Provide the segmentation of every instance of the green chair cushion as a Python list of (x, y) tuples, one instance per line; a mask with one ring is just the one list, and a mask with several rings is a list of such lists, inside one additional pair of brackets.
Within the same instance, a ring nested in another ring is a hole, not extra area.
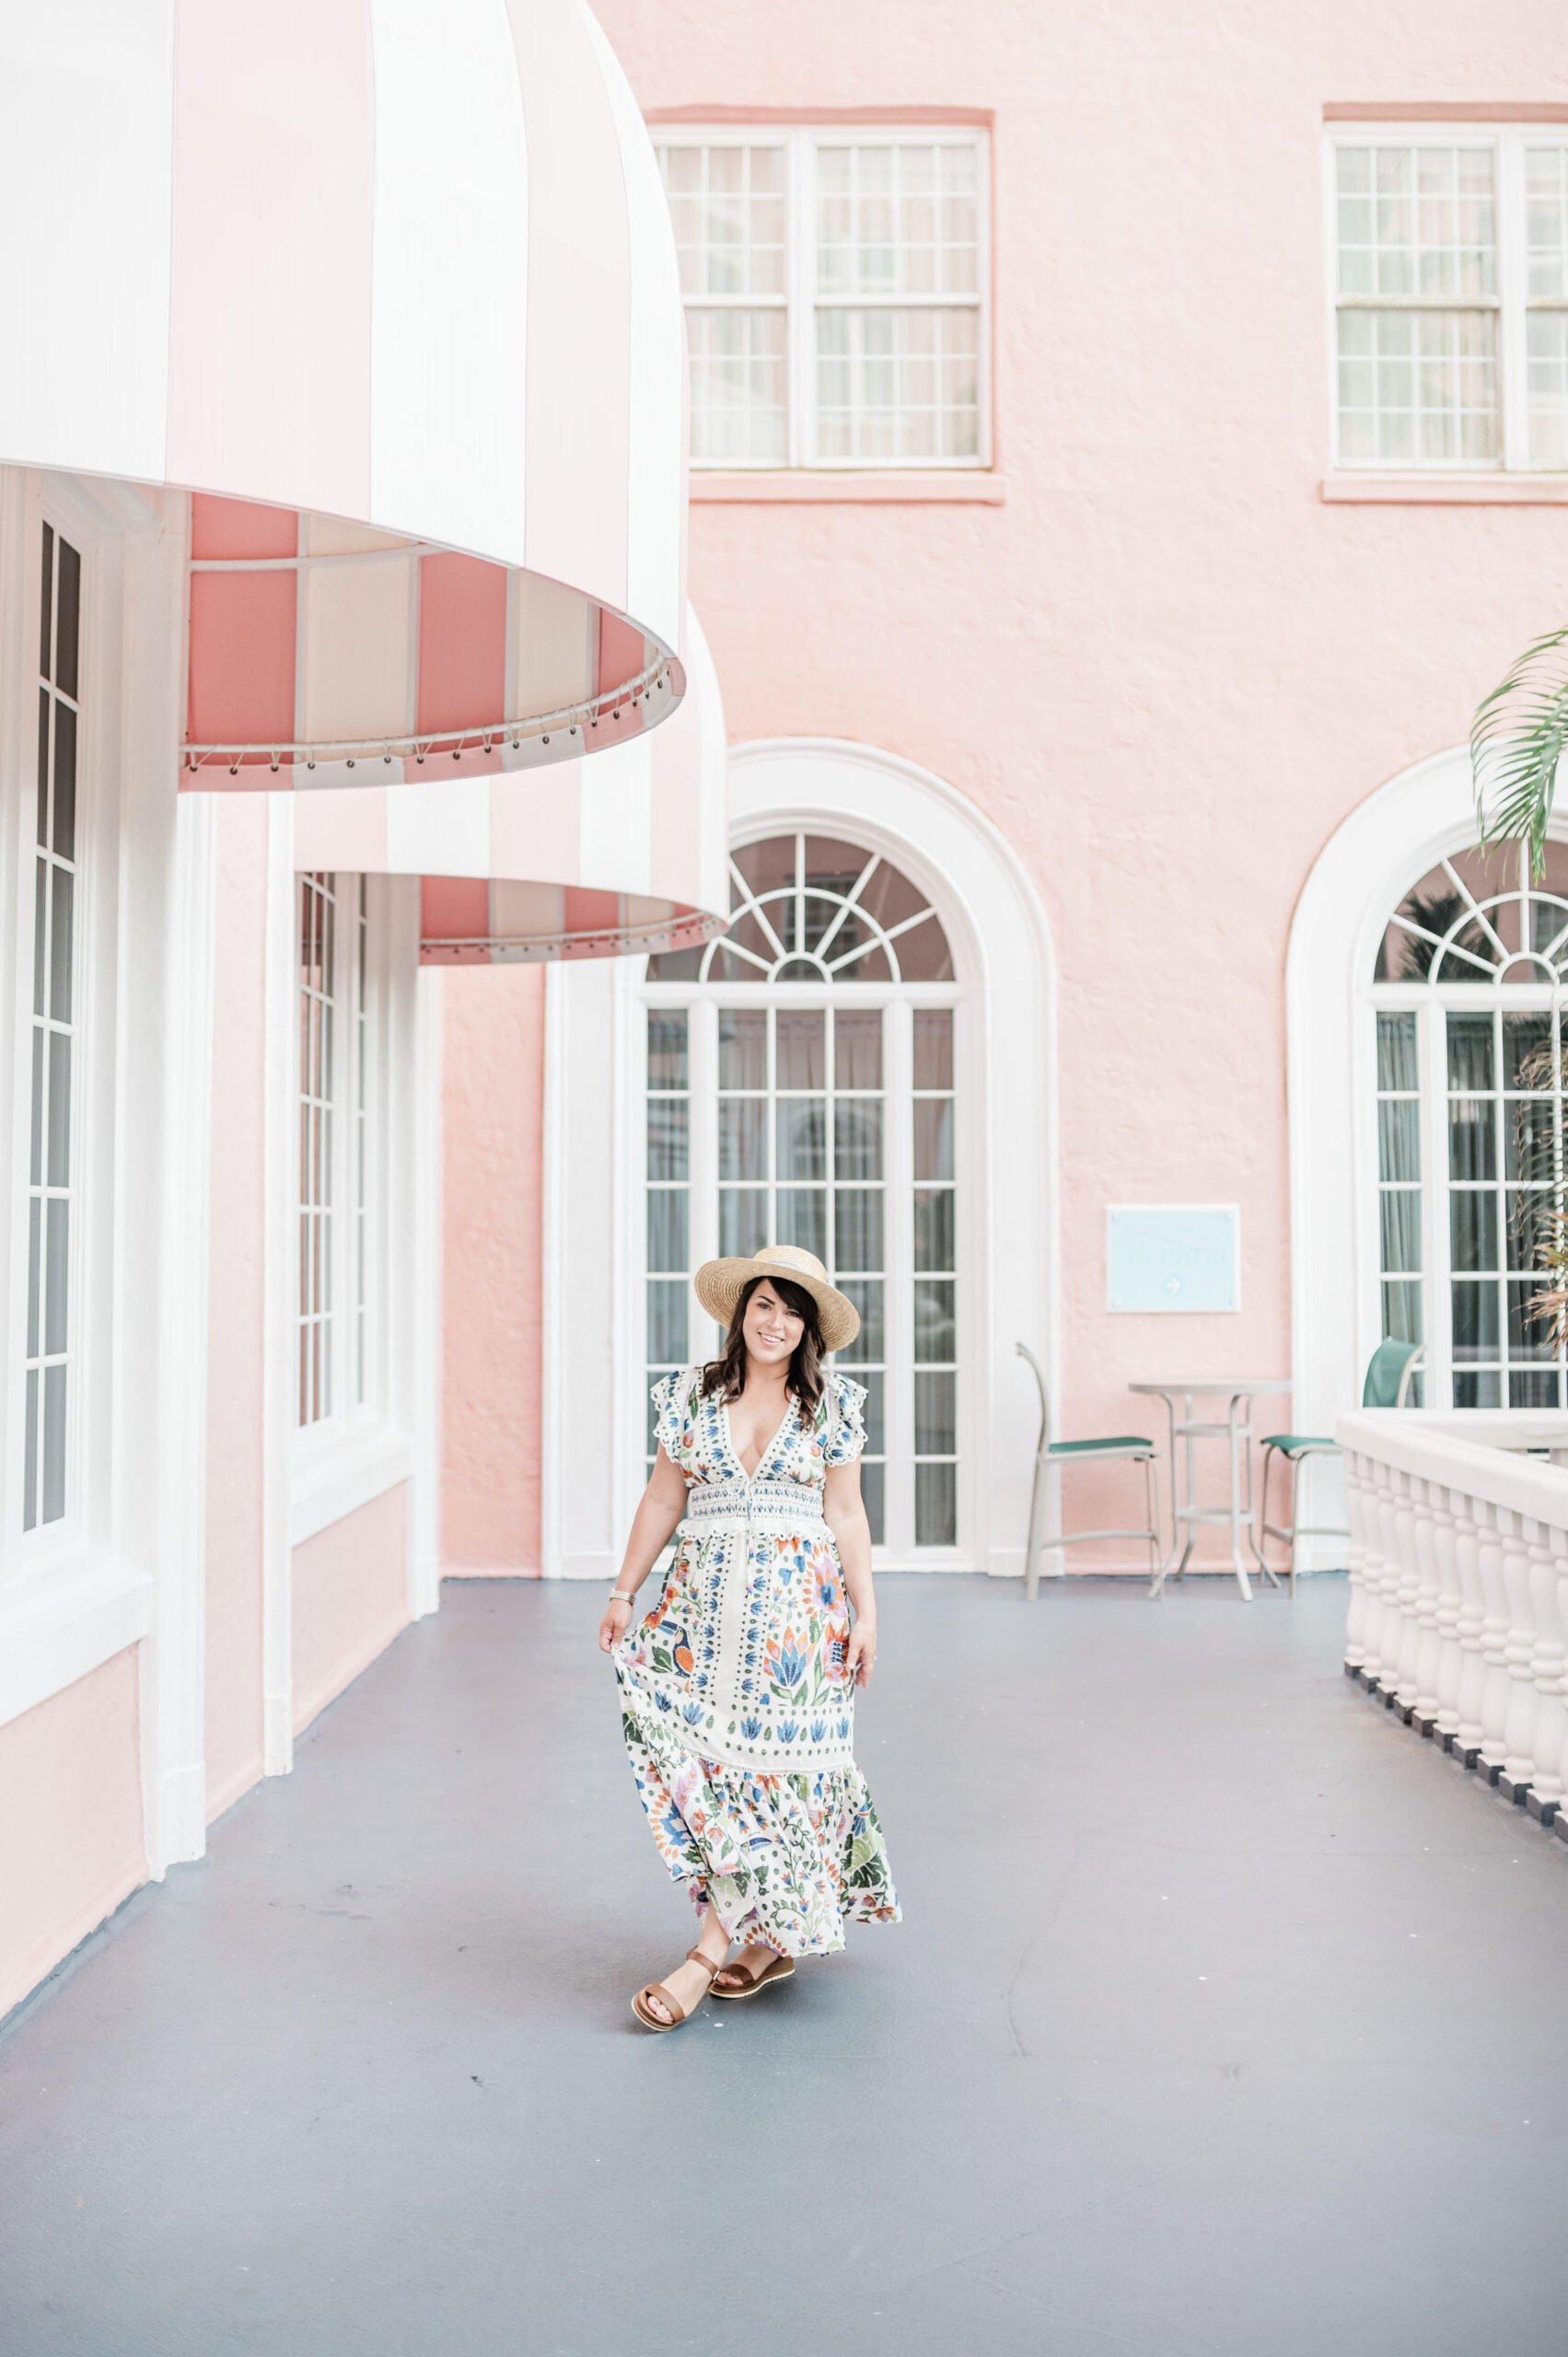
[(1050, 1445), (1049, 1454), (1055, 1457), (1080, 1456), (1097, 1453), (1142, 1451), (1154, 1452), (1154, 1444), (1143, 1436), (1120, 1436), (1053, 1443)]
[(1260, 1444), (1264, 1447), (1276, 1449), (1289, 1456), (1310, 1450), (1325, 1450), (1339, 1454), (1339, 1445), (1331, 1437), (1284, 1434), (1265, 1437)]

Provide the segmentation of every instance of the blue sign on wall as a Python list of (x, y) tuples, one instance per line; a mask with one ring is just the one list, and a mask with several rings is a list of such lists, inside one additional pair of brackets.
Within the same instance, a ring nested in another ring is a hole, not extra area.
[(1107, 1208), (1108, 1308), (1119, 1312), (1233, 1312), (1239, 1309), (1238, 1206), (1233, 1205), (1111, 1205)]

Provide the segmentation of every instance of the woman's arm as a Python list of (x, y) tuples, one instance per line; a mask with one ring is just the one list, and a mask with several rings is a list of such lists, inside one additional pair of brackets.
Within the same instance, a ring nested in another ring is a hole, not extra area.
[[(635, 1514), (616, 1588), (634, 1596), (687, 1510), (686, 1480), (660, 1445), (654, 1469)], [(600, 1650), (608, 1653), (630, 1625), (634, 1607), (628, 1601), (612, 1599), (607, 1607), (598, 1632)]]
[(859, 1459), (849, 1464), (827, 1469), (824, 1495), (824, 1515), (835, 1540), (843, 1571), (846, 1589), (854, 1615), (846, 1655), (846, 1673), (862, 1687), (869, 1685), (877, 1652), (877, 1614), (871, 1566), (871, 1543), (868, 1522), (861, 1494)]

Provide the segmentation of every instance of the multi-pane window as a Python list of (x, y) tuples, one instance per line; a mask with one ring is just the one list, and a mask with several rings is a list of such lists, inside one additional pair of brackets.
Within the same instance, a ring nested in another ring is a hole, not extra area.
[(691, 362), (691, 456), (697, 466), (974, 466), (988, 463), (984, 139), (975, 131), (804, 129), (737, 133), (680, 128), (660, 134), (659, 151), (679, 254)]
[[(688, 1363), (689, 1295), (692, 1269), (690, 1249), (690, 1018), (685, 1009), (650, 1009), (646, 1018), (646, 1178), (645, 1214), (646, 1281), (645, 1309), (647, 1384)], [(656, 1452), (653, 1408), (649, 1405), (645, 1450), (650, 1467)]]
[(367, 881), (363, 874), (357, 878), (357, 898), (354, 919), (355, 970), (354, 1082), (354, 1308), (356, 1405), (364, 1406), (368, 1399), (369, 1152), (368, 1096), (369, 1059)]
[(374, 1406), (376, 1215), (380, 1155), (374, 1074), (376, 973), (367, 879), (357, 874), (308, 873), (298, 877), (297, 1312), (296, 1422), (305, 1430)]
[(1562, 1196), (1562, 1074), (1553, 1013), (1489, 1011), (1446, 1014), (1452, 1346), (1455, 1406), (1560, 1406), (1562, 1362), (1545, 1322), (1531, 1315), (1541, 1295), (1538, 1248), (1549, 1239)]
[(335, 1023), (337, 1009), (337, 877), (331, 874), (303, 875), (299, 880), (300, 967), (298, 1281), (299, 1284), (297, 1421), (302, 1427), (317, 1423), (331, 1414), (333, 1407), (334, 1247), (335, 1203), (333, 1119), (337, 1084)]
[(1376, 1016), (1379, 1259), (1383, 1337), (1419, 1343), (1425, 1340), (1422, 1305), (1423, 1236), (1421, 1105), (1416, 1015), (1409, 1010)]
[(952, 1544), (956, 1537), (957, 1410), (956, 1233), (952, 1009), (917, 1009), (913, 1018), (913, 1322), (915, 1362), (915, 1517), (917, 1544)]
[(1427, 1344), (1428, 1368), (1418, 1404), (1467, 1408), (1568, 1405), (1568, 1368), (1539, 1308), (1547, 1282), (1541, 1250), (1559, 1237), (1564, 1206), (1562, 981), (1568, 978), (1568, 844), (1551, 842), (1539, 880), (1522, 845), (1469, 849), (1443, 861), (1407, 893), (1387, 925), (1375, 965), (1381, 1331)]
[(1331, 142), (1338, 459), (1343, 465), (1396, 468), (1561, 468), (1568, 465), (1568, 144), (1562, 135), (1481, 128), (1469, 133), (1346, 133)]
[(75, 943), (76, 911), (76, 811), (81, 566), (79, 552), (45, 522), (42, 532), (34, 877), (34, 955), (31, 1023), (27, 1301), (22, 1519), (25, 1530), (63, 1518), (66, 1509), (70, 1350), (73, 1062), (75, 1045)]
[(867, 1389), (862, 1483), (875, 1545), (899, 1550), (958, 1545), (958, 1286), (954, 1142), (954, 982), (947, 936), (928, 902), (890, 862), (842, 842), (796, 833), (772, 837), (734, 853), (731, 933), (706, 949), (649, 959), (646, 1016), (646, 1319), (648, 1379), (715, 1352), (720, 1339), (691, 1298), (691, 1275), (707, 1257), (750, 1255), (765, 1243), (793, 1244), (814, 1253), (861, 1314), (861, 1332), (836, 1362)]

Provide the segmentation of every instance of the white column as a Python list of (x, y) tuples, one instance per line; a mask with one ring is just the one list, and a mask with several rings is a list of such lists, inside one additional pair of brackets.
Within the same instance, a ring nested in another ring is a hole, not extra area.
[(414, 991), (413, 1156), (412, 1402), (415, 1477), (409, 1486), (408, 1599), (411, 1617), (417, 1619), (438, 1609), (440, 1599), (443, 1244), (442, 1167), (445, 1138), (443, 1065), (446, 974), (438, 969), (418, 969)]
[[(156, 1877), (171, 1863), (201, 1857), (205, 1848), (205, 1570), (209, 1181), (215, 900), (215, 814), (206, 796), (181, 795), (176, 809), (163, 1016), (163, 1111), (158, 1202), (132, 1250), (154, 1238), (158, 1265), (158, 1331), (143, 1364), (153, 1376), (158, 1401), (154, 1434), (156, 1620), (141, 1655), (144, 1739), (152, 1753), (145, 1774), (148, 1861)], [(145, 1220), (145, 1204), (132, 1206), (133, 1225)]]
[(263, 973), (264, 1010), (263, 1130), (262, 1667), (263, 1765), (268, 1775), (290, 1772), (293, 1754), (292, 1615), (289, 1467), (296, 1416), (296, 1041), (299, 985), (292, 795), (269, 795)]

